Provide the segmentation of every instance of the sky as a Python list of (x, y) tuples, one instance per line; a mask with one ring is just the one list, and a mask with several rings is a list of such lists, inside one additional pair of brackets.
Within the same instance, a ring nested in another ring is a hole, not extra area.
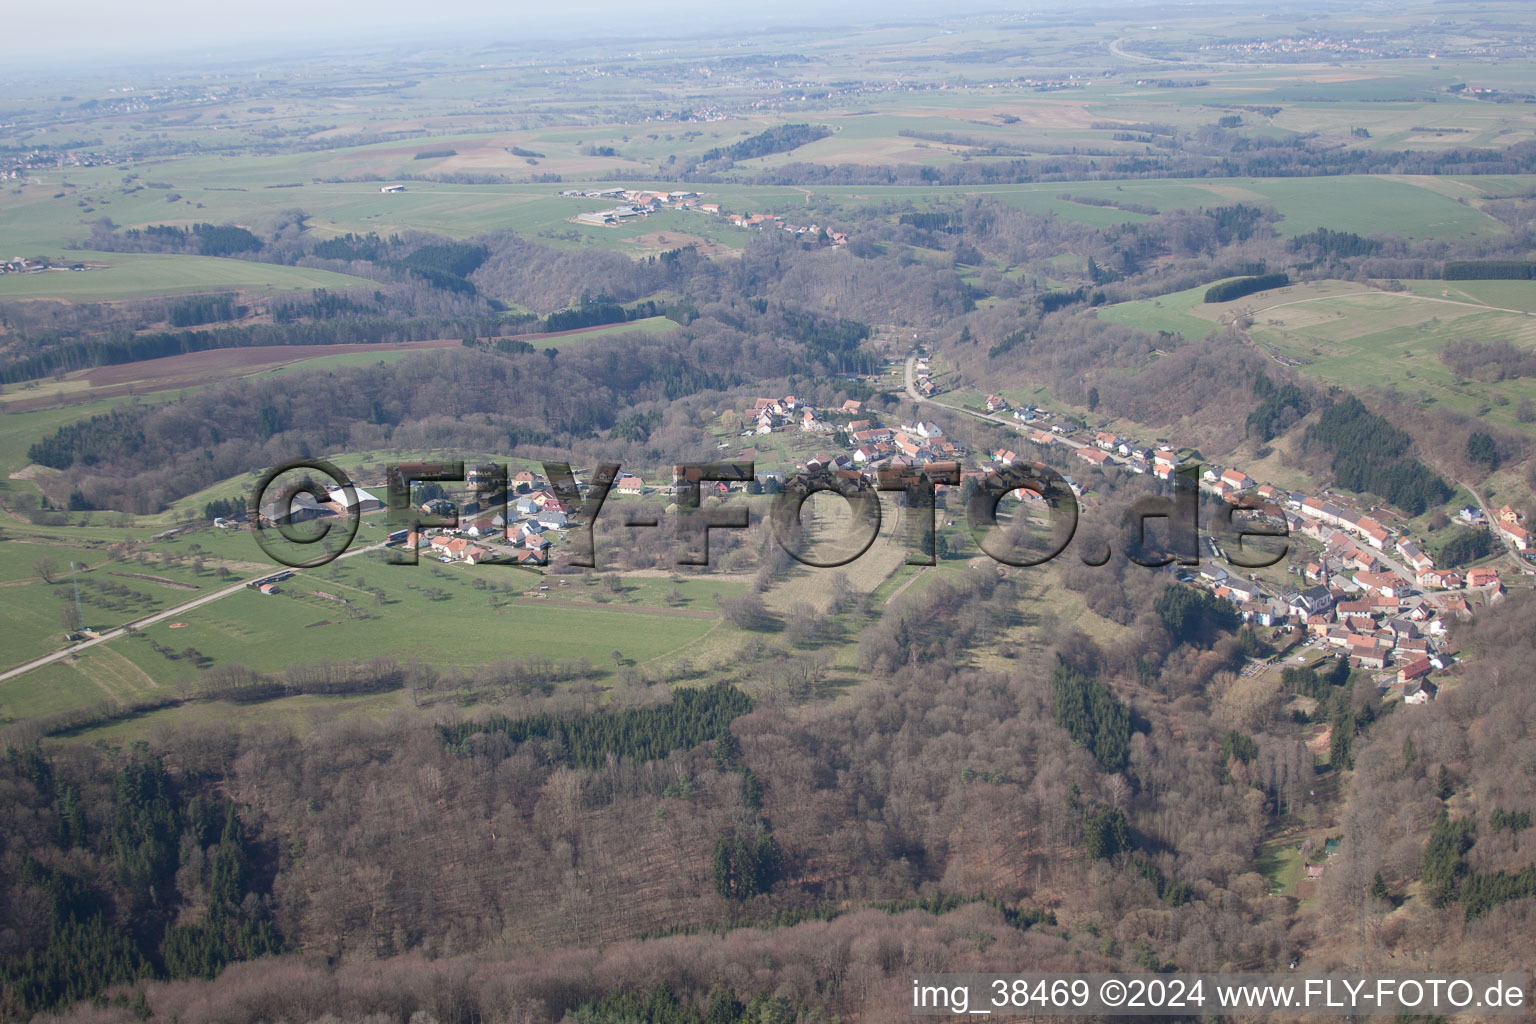
[(138, 4), (113, 0), (73, 0), (67, 5), (15, 3), (4, 14), (5, 33), (0, 34), (0, 59), (31, 65), (131, 65), (157, 55), (238, 57), (241, 51), (260, 57), (378, 41), (463, 42), (570, 37), (593, 34), (606, 39), (631, 32), (651, 36), (691, 29), (707, 32), (735, 26), (826, 25), (924, 12), (925, 6), (908, 0), (775, 0), (665, 0), (642, 5), (615, 0), (572, 0), (556, 3), (521, 0), (452, 0), (448, 3), (423, 3), (419, 0), (256, 0), (244, 3), (209, 3), (204, 0), (143, 0)]

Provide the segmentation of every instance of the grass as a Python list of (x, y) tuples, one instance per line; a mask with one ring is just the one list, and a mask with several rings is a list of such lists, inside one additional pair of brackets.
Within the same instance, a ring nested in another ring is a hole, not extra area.
[(1227, 303), (1204, 304), (1206, 285), (1163, 296), (1100, 308), (1098, 318), (1141, 329), (1176, 331), (1189, 338), (1202, 337), (1238, 315), (1251, 315), (1250, 338), (1269, 354), (1298, 366), (1302, 372), (1345, 387), (1392, 389), (1424, 408), (1439, 404), (1513, 428), (1528, 430), (1515, 416), (1521, 398), (1536, 398), (1536, 382), (1520, 378), (1493, 383), (1461, 379), (1438, 356), (1448, 342), (1459, 339), (1506, 340), (1523, 347), (1536, 347), (1536, 314), (1501, 310), (1536, 310), (1536, 283), (1506, 281), (1410, 281), (1405, 291), (1374, 290), (1353, 282), (1321, 281), (1265, 292)]
[(1302, 879), (1304, 860), (1294, 837), (1267, 843), (1261, 849), (1255, 865), (1258, 869), (1271, 883), (1275, 891), (1284, 896), (1295, 896), (1297, 883)]
[(62, 258), (107, 264), (85, 272), (55, 271), (0, 276), (0, 300), (47, 298), (92, 301), (237, 288), (265, 294), (304, 291), (320, 288), (339, 290), (371, 286), (365, 279), (323, 270), (202, 256), (131, 253), (94, 253), (79, 252), (57, 254)]
[(653, 316), (623, 323), (604, 326), (569, 335), (550, 337), (546, 339), (535, 336), (526, 338), (528, 343), (539, 349), (566, 349), (579, 346), (599, 338), (607, 339), (637, 334), (666, 334), (678, 329), (678, 323), (664, 316)]
[(1205, 292), (1216, 280), (1190, 289), (1151, 298), (1121, 303), (1101, 308), (1095, 313), (1098, 319), (1152, 332), (1165, 331), (1182, 335), (1191, 340), (1204, 338), (1218, 329), (1218, 324), (1213, 320), (1197, 315), (1192, 311), (1202, 305)]
[(1392, 388), (1421, 407), (1439, 404), (1516, 429), (1528, 430), (1514, 415), (1521, 398), (1536, 398), (1536, 382), (1520, 378), (1493, 383), (1461, 379), (1438, 356), (1447, 343), (1457, 339), (1507, 340), (1526, 349), (1536, 345), (1536, 316), (1490, 311), (1475, 306), (1413, 298), (1401, 293), (1374, 292), (1318, 298), (1259, 313), (1251, 334), (1254, 340), (1280, 355), (1298, 362), (1303, 372), (1327, 381), (1355, 387)]
[[(246, 590), (168, 621), (92, 649), (75, 659), (0, 684), (0, 707), (10, 716), (42, 714), (105, 699), (130, 700), (193, 677), (199, 671), (191, 658), (156, 653), (151, 641), (177, 653), (192, 647), (218, 664), (236, 663), (267, 672), (303, 662), (362, 659), (377, 654), (430, 661), (441, 666), (472, 666), (507, 657), (587, 658), (599, 671), (610, 670), (615, 649), (631, 664), (664, 663), (719, 626), (714, 596), (738, 593), (744, 582), (706, 577), (574, 578), (565, 582), (509, 567), (444, 565), (425, 556), (417, 567), (389, 566), (366, 554), (294, 577), (269, 596)], [(249, 533), (207, 530), (160, 544), (141, 561), (112, 562), (82, 574), (87, 619), (96, 626), (114, 625), (193, 598), (198, 592), (173, 585), (190, 583), (206, 590), (226, 584), (212, 569), (221, 562), (259, 566), (265, 563)], [(23, 580), (40, 552), (67, 562), (69, 556), (101, 562), (102, 552), (12, 541), (0, 546), (0, 570), (10, 582), (0, 586), (0, 615), (12, 628), (9, 665), (58, 649), (61, 633), (57, 609), (61, 586)], [(114, 617), (90, 602), (100, 581), (133, 589), (133, 607)], [(171, 583), (111, 576), (117, 572), (159, 577)], [(208, 559), (201, 574), (189, 563), (195, 556)], [(372, 589), (384, 589), (385, 603), (377, 604)], [(346, 604), (315, 592), (346, 598)]]

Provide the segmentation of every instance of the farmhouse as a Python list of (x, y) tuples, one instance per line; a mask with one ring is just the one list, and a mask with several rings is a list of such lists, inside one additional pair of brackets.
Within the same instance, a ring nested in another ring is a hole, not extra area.
[(345, 489), (337, 488), (329, 491), (328, 496), (329, 501), (349, 512), (353, 511), (362, 512), (374, 511), (383, 507), (383, 502), (371, 493), (361, 488), (353, 487), (354, 500), (349, 501)]
[(309, 492), (299, 492), (292, 497), (286, 511), (277, 501), (266, 503), (259, 511), (259, 517), (265, 523), (271, 525), (303, 522), (335, 514), (334, 510), (319, 504)]

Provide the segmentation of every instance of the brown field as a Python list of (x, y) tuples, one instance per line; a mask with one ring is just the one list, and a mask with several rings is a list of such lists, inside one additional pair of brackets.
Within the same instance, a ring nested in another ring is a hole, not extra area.
[(455, 339), (435, 339), (402, 343), (270, 346), (208, 350), (136, 362), (94, 368), (81, 373), (75, 379), (83, 382), (83, 386), (69, 391), (60, 391), (35, 398), (19, 399), (5, 403), (5, 411), (18, 412), (98, 400), (123, 395), (148, 393), (205, 384), (218, 379), (243, 376), (314, 358), (357, 353), (424, 350), (458, 347), (462, 341)]
[(654, 232), (625, 239), (626, 243), (639, 249), (641, 255), (655, 254), (692, 245), (703, 255), (709, 257), (731, 256), (738, 255), (738, 251), (720, 243), (698, 236), (668, 232)]

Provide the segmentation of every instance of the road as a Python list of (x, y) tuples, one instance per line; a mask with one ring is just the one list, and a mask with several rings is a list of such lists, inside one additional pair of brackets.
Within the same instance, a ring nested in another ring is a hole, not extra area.
[[(907, 395), (916, 402), (935, 406), (949, 412), (963, 414), (996, 425), (1012, 428), (1021, 434), (1025, 433), (1025, 428), (993, 414), (986, 414), (963, 408), (951, 406), (920, 395), (915, 388), (914, 372), (917, 355), (913, 353), (907, 357), (905, 368), (905, 387)], [(1078, 450), (1094, 448), (1094, 446), (1082, 441), (1075, 440), (1064, 435), (1053, 435), (1054, 443)], [(1109, 460), (1122, 465), (1127, 464), (1132, 460), (1113, 452), (1104, 452)]]
[[(74, 644), (67, 648), (38, 658), (0, 673), (1, 683), (74, 655), (91, 647), (126, 636), (130, 631), (156, 624), (241, 591), (249, 583), (285, 570), (275, 565), (273, 569), (193, 599), (177, 606), (161, 611), (108, 631), (94, 638)], [(349, 550), (339, 555), (338, 560), (382, 549), (386, 545), (378, 544)], [(294, 569), (294, 574), (301, 574), (304, 570)]]
[(1519, 572), (1526, 574), (1536, 574), (1536, 569), (1532, 569), (1526, 561), (1506, 541), (1503, 535), (1495, 529), (1496, 519), (1492, 511), (1485, 503), (1479, 491), (1474, 487), (1460, 480), (1455, 480), (1456, 485), (1472, 494), (1503, 554), (1511, 560)]

